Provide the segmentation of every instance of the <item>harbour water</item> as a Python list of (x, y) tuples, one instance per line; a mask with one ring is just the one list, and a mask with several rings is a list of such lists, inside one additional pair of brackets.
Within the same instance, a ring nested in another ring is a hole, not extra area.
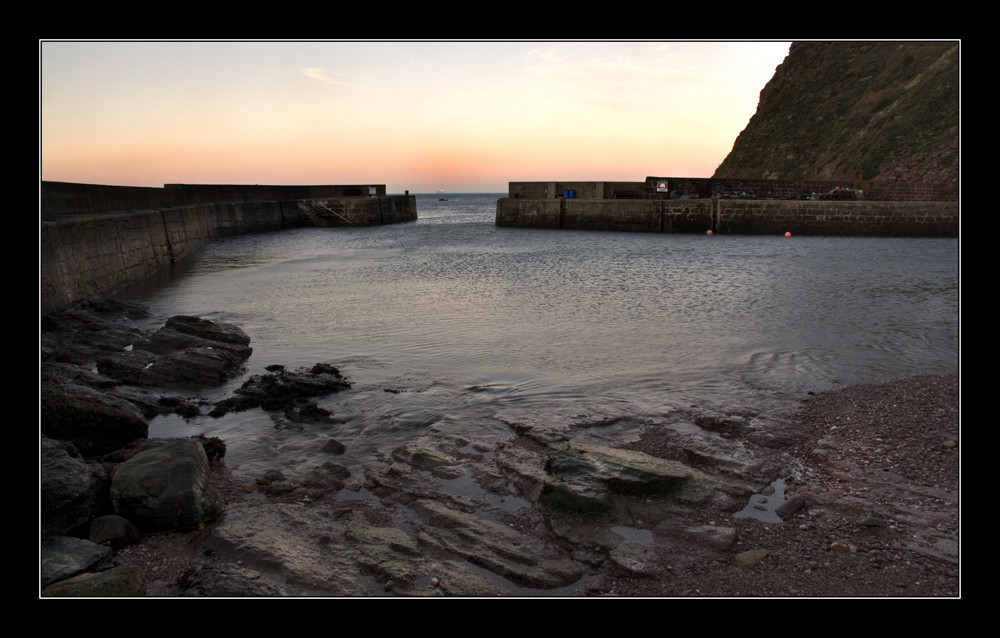
[[(950, 373), (959, 371), (959, 240), (943, 239), (689, 235), (500, 228), (493, 225), (498, 194), (417, 195), (418, 221), (390, 226), (291, 230), (217, 240), (177, 267), (167, 281), (128, 292), (125, 297), (145, 303), (159, 322), (174, 314), (191, 314), (237, 325), (249, 334), (254, 351), (246, 374), (261, 374), (271, 363), (296, 368), (326, 361), (338, 367), (353, 384), (353, 389), (317, 400), (340, 422), (323, 430), (285, 425), (260, 409), (214, 418), (158, 418), (151, 423), (150, 437), (204, 433), (226, 439), (228, 464), (236, 474), (249, 476), (275, 466), (305, 467), (321, 458), (317, 443), (335, 437), (348, 448), (340, 461), (351, 466), (413, 439), (455, 434), (484, 443), (508, 437), (518, 424), (540, 425), (588, 436), (628, 440), (639, 423), (653, 419), (679, 427), (691, 427), (691, 410), (737, 411), (778, 416), (792, 412), (807, 393), (922, 374)], [(202, 396), (216, 401), (244, 381), (245, 376)]]

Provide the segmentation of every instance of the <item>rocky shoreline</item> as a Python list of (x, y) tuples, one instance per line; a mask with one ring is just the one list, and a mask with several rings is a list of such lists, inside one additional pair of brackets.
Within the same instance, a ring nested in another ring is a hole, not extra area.
[[(205, 519), (151, 524), (147, 505), (124, 507), (121, 464), (168, 444), (147, 439), (141, 425), (156, 413), (192, 414), (260, 407), (312, 428), (330, 419), (309, 398), (351, 389), (330, 361), (299, 372), (277, 367), (212, 407), (191, 398), (191, 387), (216, 384), (239, 373), (250, 347), (238, 328), (180, 317), (159, 328), (145, 324), (140, 307), (105, 302), (42, 320), (41, 596), (368, 596), (959, 597), (959, 387), (957, 375), (918, 377), (805, 397), (801, 410), (789, 420), (754, 414), (692, 413), (695, 430), (682, 432), (655, 421), (639, 424), (640, 439), (616, 448), (580, 443), (569, 426), (512, 424), (510, 439), (487, 445), (450, 436), (426, 445), (406, 444), (366, 461), (363, 472), (349, 472), (337, 459), (351, 452), (330, 438), (328, 461), (303, 473), (276, 468), (248, 482), (234, 480), (225, 466), (223, 441), (203, 439), (185, 447), (205, 463), (192, 476), (192, 505)], [(91, 485), (86, 494), (55, 494), (65, 483)], [(63, 465), (88, 481), (54, 480)], [(180, 371), (179, 378), (149, 377), (160, 369)], [(63, 548), (85, 546), (83, 560)]]

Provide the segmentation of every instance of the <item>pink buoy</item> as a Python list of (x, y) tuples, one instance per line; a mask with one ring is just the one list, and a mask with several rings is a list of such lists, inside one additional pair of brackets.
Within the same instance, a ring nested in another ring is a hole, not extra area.
[(786, 232), (784, 236), (787, 237), (791, 237), (791, 233), (790, 232)]
[(712, 230), (708, 230), (706, 234), (709, 236), (713, 235), (713, 231)]

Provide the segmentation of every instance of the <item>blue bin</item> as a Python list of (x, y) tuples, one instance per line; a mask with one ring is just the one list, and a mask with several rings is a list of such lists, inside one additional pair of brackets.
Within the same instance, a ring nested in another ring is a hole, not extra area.
[(563, 196), (568, 199), (571, 198), (575, 198), (575, 190), (564, 190), (564, 192)]

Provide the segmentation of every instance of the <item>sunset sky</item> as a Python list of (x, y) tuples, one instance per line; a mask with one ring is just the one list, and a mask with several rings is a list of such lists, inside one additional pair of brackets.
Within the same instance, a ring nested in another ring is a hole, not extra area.
[(166, 183), (310, 184), (386, 184), (388, 192), (505, 192), (509, 181), (592, 180), (642, 181), (647, 176), (712, 176), (757, 108), (759, 93), (788, 53), (789, 42), (572, 41), (39, 41), (39, 167), (41, 180), (158, 187)]

